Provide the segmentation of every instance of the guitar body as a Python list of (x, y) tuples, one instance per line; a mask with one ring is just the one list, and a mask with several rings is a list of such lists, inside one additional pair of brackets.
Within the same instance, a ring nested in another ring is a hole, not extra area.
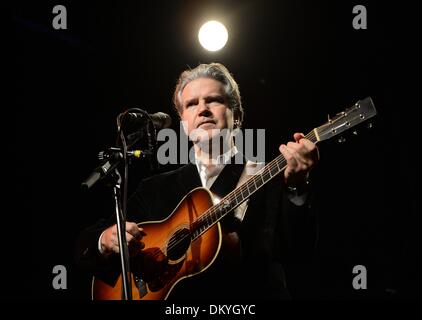
[[(215, 224), (205, 232), (194, 237), (192, 235), (192, 226), (203, 213), (213, 206), (212, 195), (206, 188), (196, 188), (186, 195), (169, 217), (164, 220), (148, 222), (138, 224), (146, 234), (141, 240), (146, 246), (131, 258), (131, 266), (132, 299), (137, 300), (162, 300), (167, 298), (176, 284), (183, 279), (202, 272), (212, 264), (217, 256), (221, 246), (221, 228), (219, 223)], [(92, 288), (92, 299), (97, 300), (121, 300), (122, 286), (122, 279), (121, 274), (114, 284), (108, 284), (96, 278), (93, 279)]]

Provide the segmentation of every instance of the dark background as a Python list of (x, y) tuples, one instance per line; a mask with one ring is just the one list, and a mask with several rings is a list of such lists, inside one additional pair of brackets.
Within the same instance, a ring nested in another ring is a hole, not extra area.
[[(289, 140), (295, 131), (307, 132), (325, 122), (328, 114), (333, 115), (367, 96), (371, 96), (379, 112), (372, 130), (361, 130), (358, 137), (348, 137), (345, 144), (328, 141), (320, 145), (321, 163), (312, 174), (319, 219), (319, 240), (314, 260), (289, 268), (288, 275), (292, 295), (297, 298), (360, 299), (420, 298), (420, 218), (416, 211), (416, 176), (418, 172), (416, 118), (413, 112), (418, 103), (410, 95), (418, 92), (415, 49), (417, 36), (412, 13), (416, 11), (404, 2), (392, 5), (384, 1), (188, 1), (103, 1), (17, 2), (11, 9), (10, 22), (13, 27), (12, 82), (13, 107), (5, 108), (14, 115), (12, 134), (13, 169), (4, 173), (14, 186), (12, 223), (5, 226), (20, 243), (11, 248), (19, 257), (8, 264), (14, 272), (9, 277), (11, 288), (6, 297), (45, 299), (90, 299), (90, 279), (78, 271), (73, 260), (74, 241), (80, 231), (113, 211), (110, 190), (101, 184), (87, 193), (80, 192), (80, 184), (97, 164), (97, 152), (114, 143), (116, 133), (115, 116), (129, 107), (139, 107), (151, 113), (161, 111), (172, 115), (174, 129), (178, 128), (176, 115), (172, 109), (171, 98), (176, 79), (180, 72), (199, 63), (220, 62), (227, 66), (239, 84), (246, 113), (244, 128), (266, 128), (267, 161), (277, 155), (278, 145)], [(220, 51), (211, 54), (202, 49), (197, 40), (197, 32), (202, 23), (211, 19), (222, 21), (229, 31), (228, 44)], [(363, 264), (368, 269), (368, 290), (353, 290), (352, 267)], [(357, 4), (365, 5), (368, 12), (368, 30), (354, 30), (352, 8)], [(68, 290), (54, 291), (52, 284), (54, 265), (67, 266)], [(66, 5), (68, 30), (54, 30), (52, 8), (58, 4)], [(130, 188), (149, 173), (146, 163), (138, 162), (130, 167)], [(16, 281), (23, 281), (24, 286), (16, 285)]]

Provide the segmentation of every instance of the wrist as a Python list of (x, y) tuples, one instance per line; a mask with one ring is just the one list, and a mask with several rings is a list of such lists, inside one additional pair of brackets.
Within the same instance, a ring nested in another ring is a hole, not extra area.
[(103, 242), (104, 235), (106, 231), (105, 229), (101, 234), (98, 241), (98, 250), (102, 256), (107, 256), (110, 254), (107, 252), (107, 248)]

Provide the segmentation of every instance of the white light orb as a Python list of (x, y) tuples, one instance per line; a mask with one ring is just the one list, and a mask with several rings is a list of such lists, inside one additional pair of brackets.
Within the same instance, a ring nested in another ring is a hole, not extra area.
[(227, 42), (228, 38), (228, 34), (227, 30), (223, 24), (217, 21), (209, 21), (204, 24), (200, 29), (198, 34), (198, 38), (200, 43), (206, 50), (211, 51), (215, 51), (219, 50), (224, 47)]

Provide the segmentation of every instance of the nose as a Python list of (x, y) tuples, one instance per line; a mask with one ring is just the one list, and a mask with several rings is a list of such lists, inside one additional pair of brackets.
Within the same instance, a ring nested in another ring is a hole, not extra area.
[(211, 114), (211, 113), (210, 109), (208, 105), (205, 101), (200, 101), (198, 107), (198, 115), (201, 116), (207, 116)]

